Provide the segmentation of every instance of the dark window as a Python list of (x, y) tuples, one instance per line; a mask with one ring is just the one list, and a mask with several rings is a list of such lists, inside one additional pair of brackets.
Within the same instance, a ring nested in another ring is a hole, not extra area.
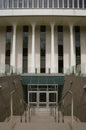
[(47, 0), (44, 0), (44, 8), (47, 8)]
[(10, 59), (11, 47), (11, 43), (12, 31), (12, 27), (11, 26), (7, 26), (6, 31), (6, 47), (5, 60), (5, 64), (11, 65), (10, 64)]
[(7, 8), (7, 0), (3, 0), (4, 4), (4, 8)]
[(12, 8), (12, 0), (9, 0), (9, 8)]
[(23, 29), (23, 73), (27, 73), (28, 67), (28, 26), (24, 26)]
[(17, 8), (17, 0), (14, 0), (14, 8)]
[(40, 100), (38, 101), (42, 102), (46, 102), (46, 93), (40, 93), (39, 98)]
[(74, 0), (74, 7), (77, 8), (78, 6), (78, 0)]
[(79, 8), (82, 8), (82, 0), (79, 0)]
[(34, 8), (37, 8), (37, 0), (34, 0)]
[(59, 8), (62, 8), (63, 4), (62, 6), (62, 0), (59, 0)]
[(64, 0), (64, 8), (67, 8), (67, 0)]
[(41, 26), (40, 29), (40, 71), (41, 73), (45, 73), (45, 58), (46, 56), (45, 57), (46, 51), (46, 46), (45, 48), (46, 42), (46, 27), (45, 26)]
[(39, 0), (39, 8), (42, 8), (42, 0)]
[(63, 73), (63, 27), (62, 26), (58, 26), (58, 71), (59, 73)]
[(49, 8), (52, 8), (52, 0), (49, 0)]
[(76, 57), (76, 65), (81, 64), (81, 54), (80, 41), (80, 27), (79, 26), (75, 26), (75, 45)]
[(24, 0), (24, 6), (26, 9), (27, 5), (27, 0)]
[(49, 96), (49, 102), (56, 102), (56, 93), (50, 93)]
[(57, 8), (58, 6), (58, 0), (54, 0), (54, 8)]
[(19, 0), (19, 8), (22, 8), (22, 0)]
[(35, 93), (29, 93), (29, 102), (36, 102), (37, 100), (37, 94)]
[(84, 0), (84, 6), (86, 9), (86, 0)]
[(69, 0), (69, 7), (72, 8), (72, 0)]
[(2, 1), (0, 1), (0, 8), (2, 8)]
[(32, 0), (29, 0), (29, 8), (32, 8)]

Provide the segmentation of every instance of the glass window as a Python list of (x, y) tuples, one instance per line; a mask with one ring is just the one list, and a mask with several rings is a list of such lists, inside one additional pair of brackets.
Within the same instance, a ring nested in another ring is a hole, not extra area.
[(19, 8), (22, 8), (22, 0), (19, 0)]
[(23, 73), (27, 73), (28, 67), (28, 26), (24, 26), (23, 29)]
[(82, 0), (79, 0), (79, 8), (82, 8)]
[(29, 8), (32, 8), (32, 0), (29, 0)]
[(6, 52), (5, 56), (6, 54), (5, 59), (5, 64), (11, 65), (10, 64), (10, 59), (11, 47), (11, 43), (12, 31), (12, 27), (11, 26), (7, 26), (6, 31)]
[(4, 4), (4, 8), (7, 8), (7, 0), (3, 0)]
[(49, 8), (52, 8), (52, 0), (49, 0)]
[(42, 8), (42, 0), (39, 0), (39, 8)]
[(14, 8), (17, 8), (17, 0), (14, 0)]
[(2, 8), (2, 1), (0, 1), (0, 8)]
[(58, 26), (58, 71), (59, 73), (63, 73), (63, 27), (62, 26)]
[(76, 65), (81, 64), (81, 54), (80, 41), (80, 27), (79, 26), (75, 26), (75, 44), (76, 56)]
[(37, 0), (34, 0), (34, 8), (37, 8)]
[(44, 8), (47, 8), (47, 0), (44, 0)]
[(9, 0), (9, 8), (12, 8), (12, 0)]
[(64, 0), (64, 8), (67, 8), (67, 0)]
[(57, 8), (58, 6), (58, 0), (54, 0), (54, 8)]
[(36, 102), (37, 100), (37, 93), (29, 93), (29, 102)]
[(46, 53), (46, 46), (45, 48), (46, 44), (46, 27), (45, 26), (41, 26), (40, 29), (40, 71), (41, 73), (45, 73), (45, 63), (46, 59), (45, 61), (46, 55), (45, 57)]
[(64, 0), (59, 0), (59, 8), (62, 8), (63, 4), (62, 6), (62, 1)]
[(46, 93), (40, 93), (39, 96), (39, 101), (42, 102), (46, 102)]
[(78, 0), (74, 0), (74, 7), (77, 8), (78, 6)]
[(69, 8), (72, 8), (72, 0), (69, 0)]
[(86, 0), (84, 0), (84, 6), (86, 9)]
[(24, 0), (24, 6), (26, 9), (27, 5), (27, 0)]
[(49, 96), (49, 102), (56, 102), (56, 93), (50, 93)]

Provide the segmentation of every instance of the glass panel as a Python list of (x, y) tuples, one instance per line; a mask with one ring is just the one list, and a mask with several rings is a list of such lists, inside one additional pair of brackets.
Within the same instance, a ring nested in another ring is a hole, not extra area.
[(47, 0), (44, 0), (44, 8), (47, 8)]
[(42, 8), (42, 0), (39, 0), (39, 8)]
[(37, 8), (37, 0), (34, 0), (34, 8)]
[(84, 6), (86, 9), (86, 0), (84, 0)]
[(17, 0), (14, 0), (14, 8), (17, 8)]
[(62, 8), (63, 4), (62, 6), (62, 1), (64, 0), (59, 0), (59, 7)]
[(46, 102), (46, 93), (40, 93), (39, 96), (39, 101), (42, 102)]
[(69, 7), (72, 8), (72, 0), (69, 0)]
[(54, 8), (57, 8), (58, 6), (58, 0), (54, 0)]
[(27, 0), (24, 0), (24, 7), (27, 7)]
[(40, 71), (41, 73), (45, 73), (45, 64), (46, 60), (45, 62), (46, 55), (45, 57), (46, 51), (46, 46), (45, 48), (46, 40), (46, 27), (45, 26), (41, 26), (40, 29)]
[(32, 0), (29, 0), (29, 8), (32, 8)]
[(52, 8), (52, 0), (49, 0), (49, 8)]
[(3, 0), (4, 4), (4, 8), (7, 8), (7, 0)]
[(74, 0), (74, 7), (77, 8), (78, 6), (78, 1), (76, 0)]
[(67, 0), (64, 0), (64, 7), (67, 8)]
[(49, 93), (49, 102), (56, 102), (56, 93)]
[(0, 1), (0, 8), (2, 8), (2, 1)]
[(82, 0), (79, 0), (79, 8), (82, 8)]
[(28, 26), (24, 26), (23, 29), (23, 73), (27, 73), (28, 67)]
[(22, 0), (19, 0), (19, 8), (22, 8)]
[(29, 102), (37, 102), (37, 93), (29, 93)]
[(5, 64), (9, 64), (10, 66), (10, 59), (11, 47), (11, 40), (12, 32), (11, 34), (12, 27), (11, 26), (7, 26), (6, 31), (6, 52), (5, 56), (6, 54), (5, 58), (6, 56), (5, 60)]

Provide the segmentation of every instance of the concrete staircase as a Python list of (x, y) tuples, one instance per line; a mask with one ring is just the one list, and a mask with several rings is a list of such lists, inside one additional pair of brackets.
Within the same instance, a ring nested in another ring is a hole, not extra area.
[[(20, 121), (20, 117), (18, 116), (14, 116), (12, 120), (8, 122), (0, 123), (0, 130), (72, 130), (71, 121), (71, 117), (69, 116), (64, 117), (65, 119), (64, 123), (62, 123), (62, 119), (60, 118), (60, 122), (58, 124), (58, 121), (57, 119), (56, 121), (55, 120), (55, 113), (54, 108), (50, 113), (50, 109), (41, 108), (39, 109), (34, 109), (36, 110), (32, 109), (31, 112), (31, 120), (29, 123), (29, 119), (27, 115), (27, 122), (25, 122), (25, 117), (23, 114), (22, 123)], [(73, 130), (86, 130), (86, 124), (84, 123), (78, 122), (80, 121), (76, 122), (76, 120), (74, 120), (73, 123)], [(58, 115), (58, 111), (56, 114), (56, 115)], [(60, 113), (60, 117), (61, 117), (61, 111)], [(58, 116), (57, 117), (57, 118), (58, 119)]]

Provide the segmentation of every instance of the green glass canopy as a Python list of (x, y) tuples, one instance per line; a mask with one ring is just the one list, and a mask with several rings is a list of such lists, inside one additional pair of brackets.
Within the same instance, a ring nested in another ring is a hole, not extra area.
[(35, 75), (31, 76), (27, 75), (28, 76), (23, 75), (22, 78), (22, 84), (25, 85), (29, 85), (27, 84), (32, 85), (63, 85), (64, 83), (64, 76), (57, 76), (55, 75), (56, 76), (52, 75), (54, 76), (48, 75), (50, 76), (44, 75), (40, 75), (42, 76)]

